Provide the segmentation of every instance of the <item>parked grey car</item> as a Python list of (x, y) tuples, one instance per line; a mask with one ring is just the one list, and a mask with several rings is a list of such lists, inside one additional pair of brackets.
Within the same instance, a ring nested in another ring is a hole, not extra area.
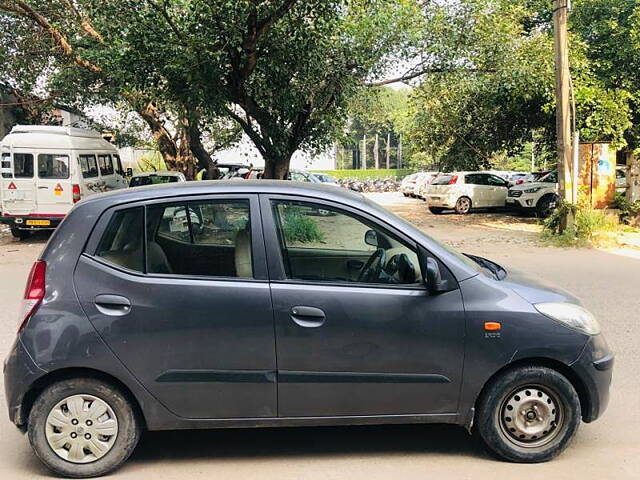
[(601, 416), (608, 403), (613, 357), (594, 317), (569, 293), (544, 285), (486, 259), (451, 251), (408, 223), (357, 193), (316, 184), (266, 181), (196, 182), (150, 186), (93, 196), (77, 204), (55, 232), (29, 275), (17, 338), (3, 367), (10, 420), (25, 431), (37, 456), (57, 474), (75, 477), (103, 475), (122, 464), (134, 450), (142, 430), (439, 422), (459, 425), (478, 435), (497, 457), (516, 462), (543, 462), (559, 454), (572, 439), (581, 421), (590, 422)]

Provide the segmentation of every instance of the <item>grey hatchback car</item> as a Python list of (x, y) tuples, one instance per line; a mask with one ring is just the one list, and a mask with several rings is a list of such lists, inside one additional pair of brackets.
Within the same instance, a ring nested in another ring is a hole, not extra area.
[(496, 457), (517, 462), (539, 462), (551, 459), (568, 445), (582, 421), (593, 422), (606, 409), (614, 359), (594, 317), (571, 294), (539, 283), (484, 258), (455, 253), (361, 195), (322, 185), (269, 181), (226, 182), (222, 181), (151, 186), (94, 196), (76, 205), (51, 238), (29, 276), (17, 338), (3, 367), (10, 420), (26, 432), (36, 455), (53, 471), (70, 477), (98, 476), (120, 466), (134, 450), (142, 430), (407, 423), (445, 423), (461, 425), (478, 436)]

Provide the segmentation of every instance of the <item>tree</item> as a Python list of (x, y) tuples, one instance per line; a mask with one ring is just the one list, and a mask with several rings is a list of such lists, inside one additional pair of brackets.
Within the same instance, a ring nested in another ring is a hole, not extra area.
[[(43, 107), (57, 101), (72, 107), (83, 107), (88, 104), (103, 103), (127, 107), (137, 112), (147, 125), (167, 166), (172, 169), (183, 171), (189, 178), (193, 178), (197, 169), (205, 168), (215, 175), (215, 165), (209, 152), (202, 142), (203, 130), (220, 131), (221, 123), (215, 119), (203, 122), (199, 110), (194, 106), (174, 101), (173, 96), (163, 83), (147, 84), (136, 77), (145, 66), (131, 64), (127, 56), (129, 47), (110, 32), (107, 37), (109, 21), (126, 13), (122, 8), (132, 2), (107, 1), (99, 5), (86, 0), (19, 1), (15, 0), (0, 0), (0, 58), (7, 67), (6, 80), (21, 98), (38, 98), (37, 103)], [(231, 139), (238, 140), (238, 131), (222, 124), (224, 145)]]

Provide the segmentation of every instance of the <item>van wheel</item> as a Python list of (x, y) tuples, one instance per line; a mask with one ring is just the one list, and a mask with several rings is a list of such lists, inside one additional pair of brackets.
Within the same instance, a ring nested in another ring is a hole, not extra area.
[(429, 211), (433, 214), (437, 215), (442, 213), (444, 210), (443, 208), (437, 207), (429, 207)]
[(27, 230), (23, 230), (16, 228), (11, 228), (11, 233), (14, 238), (18, 238), (19, 240), (23, 240), (27, 239), (30, 235), (30, 232)]
[(472, 204), (471, 199), (467, 197), (460, 197), (457, 201), (455, 207), (455, 209), (456, 213), (461, 214), (466, 214), (470, 212)]
[(560, 373), (545, 367), (530, 366), (510, 370), (490, 382), (478, 404), (475, 430), (491, 453), (504, 460), (523, 463), (535, 463), (549, 461), (563, 451), (571, 441), (576, 433), (581, 420), (581, 411), (579, 399), (571, 383)]
[(117, 468), (130, 456), (139, 440), (141, 430), (132, 406), (122, 393), (109, 384), (91, 378), (76, 378), (61, 381), (51, 385), (42, 392), (34, 404), (29, 416), (28, 427), (29, 440), (36, 455), (47, 467), (57, 474), (73, 478), (92, 477), (103, 475)]

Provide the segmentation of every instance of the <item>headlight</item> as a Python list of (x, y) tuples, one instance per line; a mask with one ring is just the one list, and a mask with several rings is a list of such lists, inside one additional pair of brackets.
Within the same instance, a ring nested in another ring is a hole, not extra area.
[(569, 327), (589, 335), (596, 335), (600, 333), (600, 327), (595, 317), (587, 310), (581, 306), (569, 303), (553, 302), (547, 303), (540, 303), (533, 305), (537, 310), (544, 315), (550, 318), (563, 323)]
[(524, 192), (527, 193), (531, 194), (532, 193), (536, 193), (542, 189), (544, 187), (532, 187), (534, 188), (525, 189)]

